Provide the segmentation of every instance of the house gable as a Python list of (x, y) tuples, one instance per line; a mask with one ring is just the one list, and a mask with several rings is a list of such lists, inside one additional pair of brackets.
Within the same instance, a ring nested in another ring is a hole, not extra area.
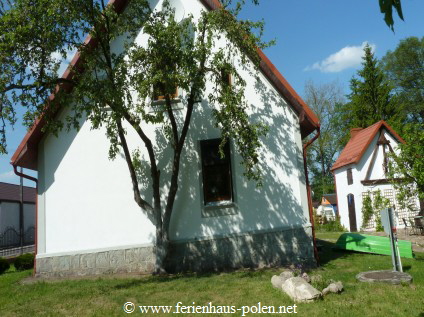
[[(277, 91), (287, 102), (293, 109), (299, 117), (299, 121), (301, 130), (301, 137), (304, 138), (315, 130), (319, 128), (319, 121), (317, 117), (290, 85), (277, 69), (258, 47), (258, 53), (260, 57), (260, 69)], [(37, 155), (38, 145), (45, 133), (43, 130), (46, 124), (46, 118), (43, 116), (37, 120), (21, 142), (11, 159), (11, 164), (15, 166), (19, 166), (37, 171)], [(222, 4), (217, 0), (198, 0), (207, 10), (214, 10), (220, 8)], [(108, 5), (113, 5), (118, 13), (122, 13), (125, 9), (129, 0), (110, 0)], [(83, 63), (77, 51), (70, 64), (74, 67), (79, 67)], [(71, 79), (73, 75), (69, 67), (61, 77)], [(85, 41), (88, 45), (96, 45), (95, 41), (88, 35)], [(55, 97), (53, 93), (49, 98), (48, 103), (53, 102)]]
[(336, 161), (333, 165), (331, 169), (333, 172), (338, 169), (345, 166), (352, 164), (357, 164), (361, 159), (375, 137), (380, 130), (384, 127), (388, 132), (393, 137), (399, 142), (404, 143), (404, 140), (384, 121), (382, 120), (364, 129), (351, 129), (351, 137), (345, 147)]

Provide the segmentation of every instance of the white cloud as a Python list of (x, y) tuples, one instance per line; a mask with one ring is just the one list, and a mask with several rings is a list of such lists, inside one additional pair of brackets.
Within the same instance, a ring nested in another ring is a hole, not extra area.
[(16, 176), (13, 171), (8, 171), (10, 172), (5, 172), (0, 174), (0, 181), (3, 182), (9, 182), (16, 177)]
[(305, 68), (304, 71), (317, 70), (325, 73), (330, 72), (339, 72), (344, 70), (350, 68), (356, 67), (360, 65), (362, 61), (362, 57), (364, 54), (363, 50), (366, 44), (369, 44), (374, 52), (376, 48), (376, 44), (370, 44), (364, 41), (361, 45), (357, 46), (347, 46), (341, 49), (337, 52), (329, 56), (325, 59)]

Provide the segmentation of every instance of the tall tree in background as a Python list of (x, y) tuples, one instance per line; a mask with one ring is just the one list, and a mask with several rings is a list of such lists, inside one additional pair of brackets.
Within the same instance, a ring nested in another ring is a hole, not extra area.
[(423, 123), (410, 123), (405, 126), (403, 133), (403, 137), (407, 143), (403, 144), (399, 144), (400, 150), (399, 154), (390, 154), (389, 177), (397, 180), (393, 184), (397, 190), (397, 198), (403, 208), (411, 206), (411, 201), (417, 197), (419, 198), (421, 207), (421, 214), (424, 215), (424, 130)]
[(305, 85), (305, 100), (307, 103), (317, 115), (321, 124), (320, 133), (320, 137), (313, 143), (308, 151), (308, 164), (312, 178), (313, 200), (319, 200), (323, 194), (334, 192), (334, 181), (333, 176), (330, 170), (337, 154), (341, 149), (341, 139), (343, 135), (338, 125), (338, 120), (336, 120), (338, 105), (344, 103), (344, 97), (342, 88), (338, 82), (334, 82), (318, 85), (309, 80)]
[(397, 99), (392, 91), (392, 87), (378, 63), (378, 61), (369, 45), (365, 45), (362, 66), (364, 67), (357, 72), (359, 78), (353, 77), (350, 82), (350, 88), (351, 92), (348, 96), (349, 102), (338, 109), (340, 113), (341, 127), (344, 131), (344, 137), (342, 143), (347, 143), (349, 136), (349, 130), (352, 128), (365, 128), (380, 120), (384, 120), (391, 124), (395, 129), (400, 127), (400, 123), (403, 120), (402, 113), (397, 104)]
[(408, 204), (412, 198), (418, 196), (420, 198), (421, 208), (424, 209), (424, 149), (423, 145), (424, 139), (424, 36), (420, 39), (416, 37), (409, 37), (402, 40), (394, 51), (388, 51), (382, 60), (383, 67), (397, 94), (408, 124), (403, 127), (402, 136), (407, 143), (400, 145), (401, 151), (398, 157), (392, 155), (391, 167), (389, 170), (391, 177), (398, 179), (393, 185), (398, 189), (398, 200), (402, 203)]
[(399, 102), (404, 110), (408, 121), (413, 122), (424, 123), (424, 36), (420, 39), (416, 37), (409, 37), (400, 41), (397, 47), (394, 51), (388, 51), (382, 59), (382, 65), (383, 69), (399, 97)]

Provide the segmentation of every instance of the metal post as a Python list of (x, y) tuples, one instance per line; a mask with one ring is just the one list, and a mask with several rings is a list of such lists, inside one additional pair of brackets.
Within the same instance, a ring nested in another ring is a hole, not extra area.
[[(19, 221), (20, 231), (19, 229), (20, 235), (20, 245), (21, 251), (20, 249), (20, 254), (23, 254), (24, 234), (24, 227), (23, 229), (24, 223), (24, 218), (23, 191), (23, 178), (21, 175), (20, 180), (20, 204)], [(22, 166), (20, 171), (22, 174), (23, 170), (23, 169)]]
[(393, 266), (393, 270), (396, 271), (403, 272), (402, 267), (399, 250), (397, 240), (397, 235), (393, 217), (393, 208), (386, 208), (380, 212), (381, 216), (382, 223), (384, 227), (385, 232), (389, 235), (389, 240), (390, 240), (392, 260)]

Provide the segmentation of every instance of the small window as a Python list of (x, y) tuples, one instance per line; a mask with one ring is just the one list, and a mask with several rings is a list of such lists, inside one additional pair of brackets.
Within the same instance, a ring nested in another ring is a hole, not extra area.
[(202, 171), (203, 181), (204, 206), (213, 205), (220, 205), (221, 203), (233, 201), (233, 191), (231, 170), (230, 147), (227, 141), (223, 149), (224, 155), (222, 159), (219, 150), (219, 146), (221, 142), (221, 139), (213, 139), (209, 140), (200, 141), (201, 149)]
[(231, 73), (226, 70), (227, 69), (222, 68), (221, 71), (221, 78), (222, 84), (226, 87), (231, 86)]
[(352, 170), (353, 169), (349, 168), (347, 170), (347, 179), (348, 185), (354, 184), (353, 183)]
[[(163, 83), (159, 83), (153, 86), (153, 99), (154, 101), (163, 100), (165, 99), (165, 87)], [(175, 87), (175, 91), (174, 93), (170, 95), (170, 99), (176, 99), (178, 95), (178, 87)]]

